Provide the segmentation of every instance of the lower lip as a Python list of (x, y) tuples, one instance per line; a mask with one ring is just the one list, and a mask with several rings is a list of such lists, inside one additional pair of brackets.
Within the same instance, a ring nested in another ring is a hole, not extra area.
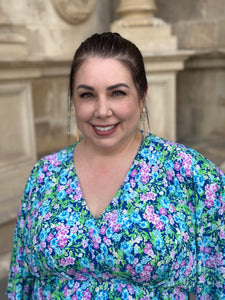
[(118, 126), (118, 123), (117, 125), (112, 128), (112, 129), (106, 131), (102, 131), (95, 129), (97, 128), (93, 126), (94, 131), (97, 135), (102, 136), (108, 136), (114, 133), (116, 130)]

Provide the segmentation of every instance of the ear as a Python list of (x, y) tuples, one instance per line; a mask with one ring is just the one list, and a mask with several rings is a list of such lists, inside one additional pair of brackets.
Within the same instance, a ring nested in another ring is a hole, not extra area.
[(140, 99), (140, 104), (141, 112), (145, 106), (146, 102), (146, 98), (148, 90), (148, 86), (147, 86), (146, 90), (141, 100)]

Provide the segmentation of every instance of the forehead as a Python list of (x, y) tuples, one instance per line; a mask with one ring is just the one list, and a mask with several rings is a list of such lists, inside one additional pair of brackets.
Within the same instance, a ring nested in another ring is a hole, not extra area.
[(114, 58), (89, 57), (91, 58), (86, 59), (80, 66), (75, 77), (75, 81), (82, 79), (93, 78), (91, 79), (97, 78), (104, 79), (112, 77), (116, 77), (119, 79), (125, 78), (128, 80), (132, 80), (132, 77), (131, 73), (129, 69), (125, 64), (118, 60)]

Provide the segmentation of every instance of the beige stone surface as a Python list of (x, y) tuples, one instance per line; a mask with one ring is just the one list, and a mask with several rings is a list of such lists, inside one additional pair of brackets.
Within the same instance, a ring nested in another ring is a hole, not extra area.
[(224, 0), (217, 0), (213, 1), (209, 0), (198, 0), (196, 1), (192, 0), (188, 1), (184, 0), (156, 0), (157, 10), (155, 15), (162, 18), (167, 22), (171, 24), (173, 29), (174, 34), (178, 37), (179, 48), (186, 49), (212, 49), (224, 47), (224, 33), (225, 9)]
[(26, 0), (15, 1), (15, 0), (1, 1), (1, 10), (0, 14), (4, 15), (10, 24), (14, 24), (14, 26), (22, 25), (26, 28), (23, 35), (27, 42), (26, 47), (27, 45), (28, 56), (34, 57), (38, 56), (39, 57), (45, 56), (46, 57), (72, 57), (75, 49), (83, 39), (85, 37), (97, 31), (102, 31), (107, 29), (111, 20), (110, 1), (108, 0), (98, 0), (94, 6), (93, 11), (87, 19), (76, 25), (71, 24), (66, 21), (58, 14), (51, 1), (37, 0), (39, 1), (29, 1), (29, 5)]

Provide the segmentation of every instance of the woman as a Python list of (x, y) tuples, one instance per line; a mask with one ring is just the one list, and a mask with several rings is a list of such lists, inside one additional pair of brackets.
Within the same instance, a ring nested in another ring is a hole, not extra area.
[(40, 160), (32, 171), (25, 190), (17, 221), (7, 295), (11, 299), (184, 299), (188, 299), (188, 293), (195, 293), (198, 299), (225, 299), (225, 275), (224, 188), (224, 174), (212, 163), (193, 150), (182, 145), (172, 143), (149, 133), (144, 133), (138, 129), (138, 123), (145, 113), (145, 98), (147, 91), (147, 83), (142, 56), (136, 46), (115, 33), (94, 34), (81, 44), (75, 54), (71, 69), (70, 80), (70, 97), (75, 107), (77, 125), (83, 136), (81, 140), (68, 148)]

